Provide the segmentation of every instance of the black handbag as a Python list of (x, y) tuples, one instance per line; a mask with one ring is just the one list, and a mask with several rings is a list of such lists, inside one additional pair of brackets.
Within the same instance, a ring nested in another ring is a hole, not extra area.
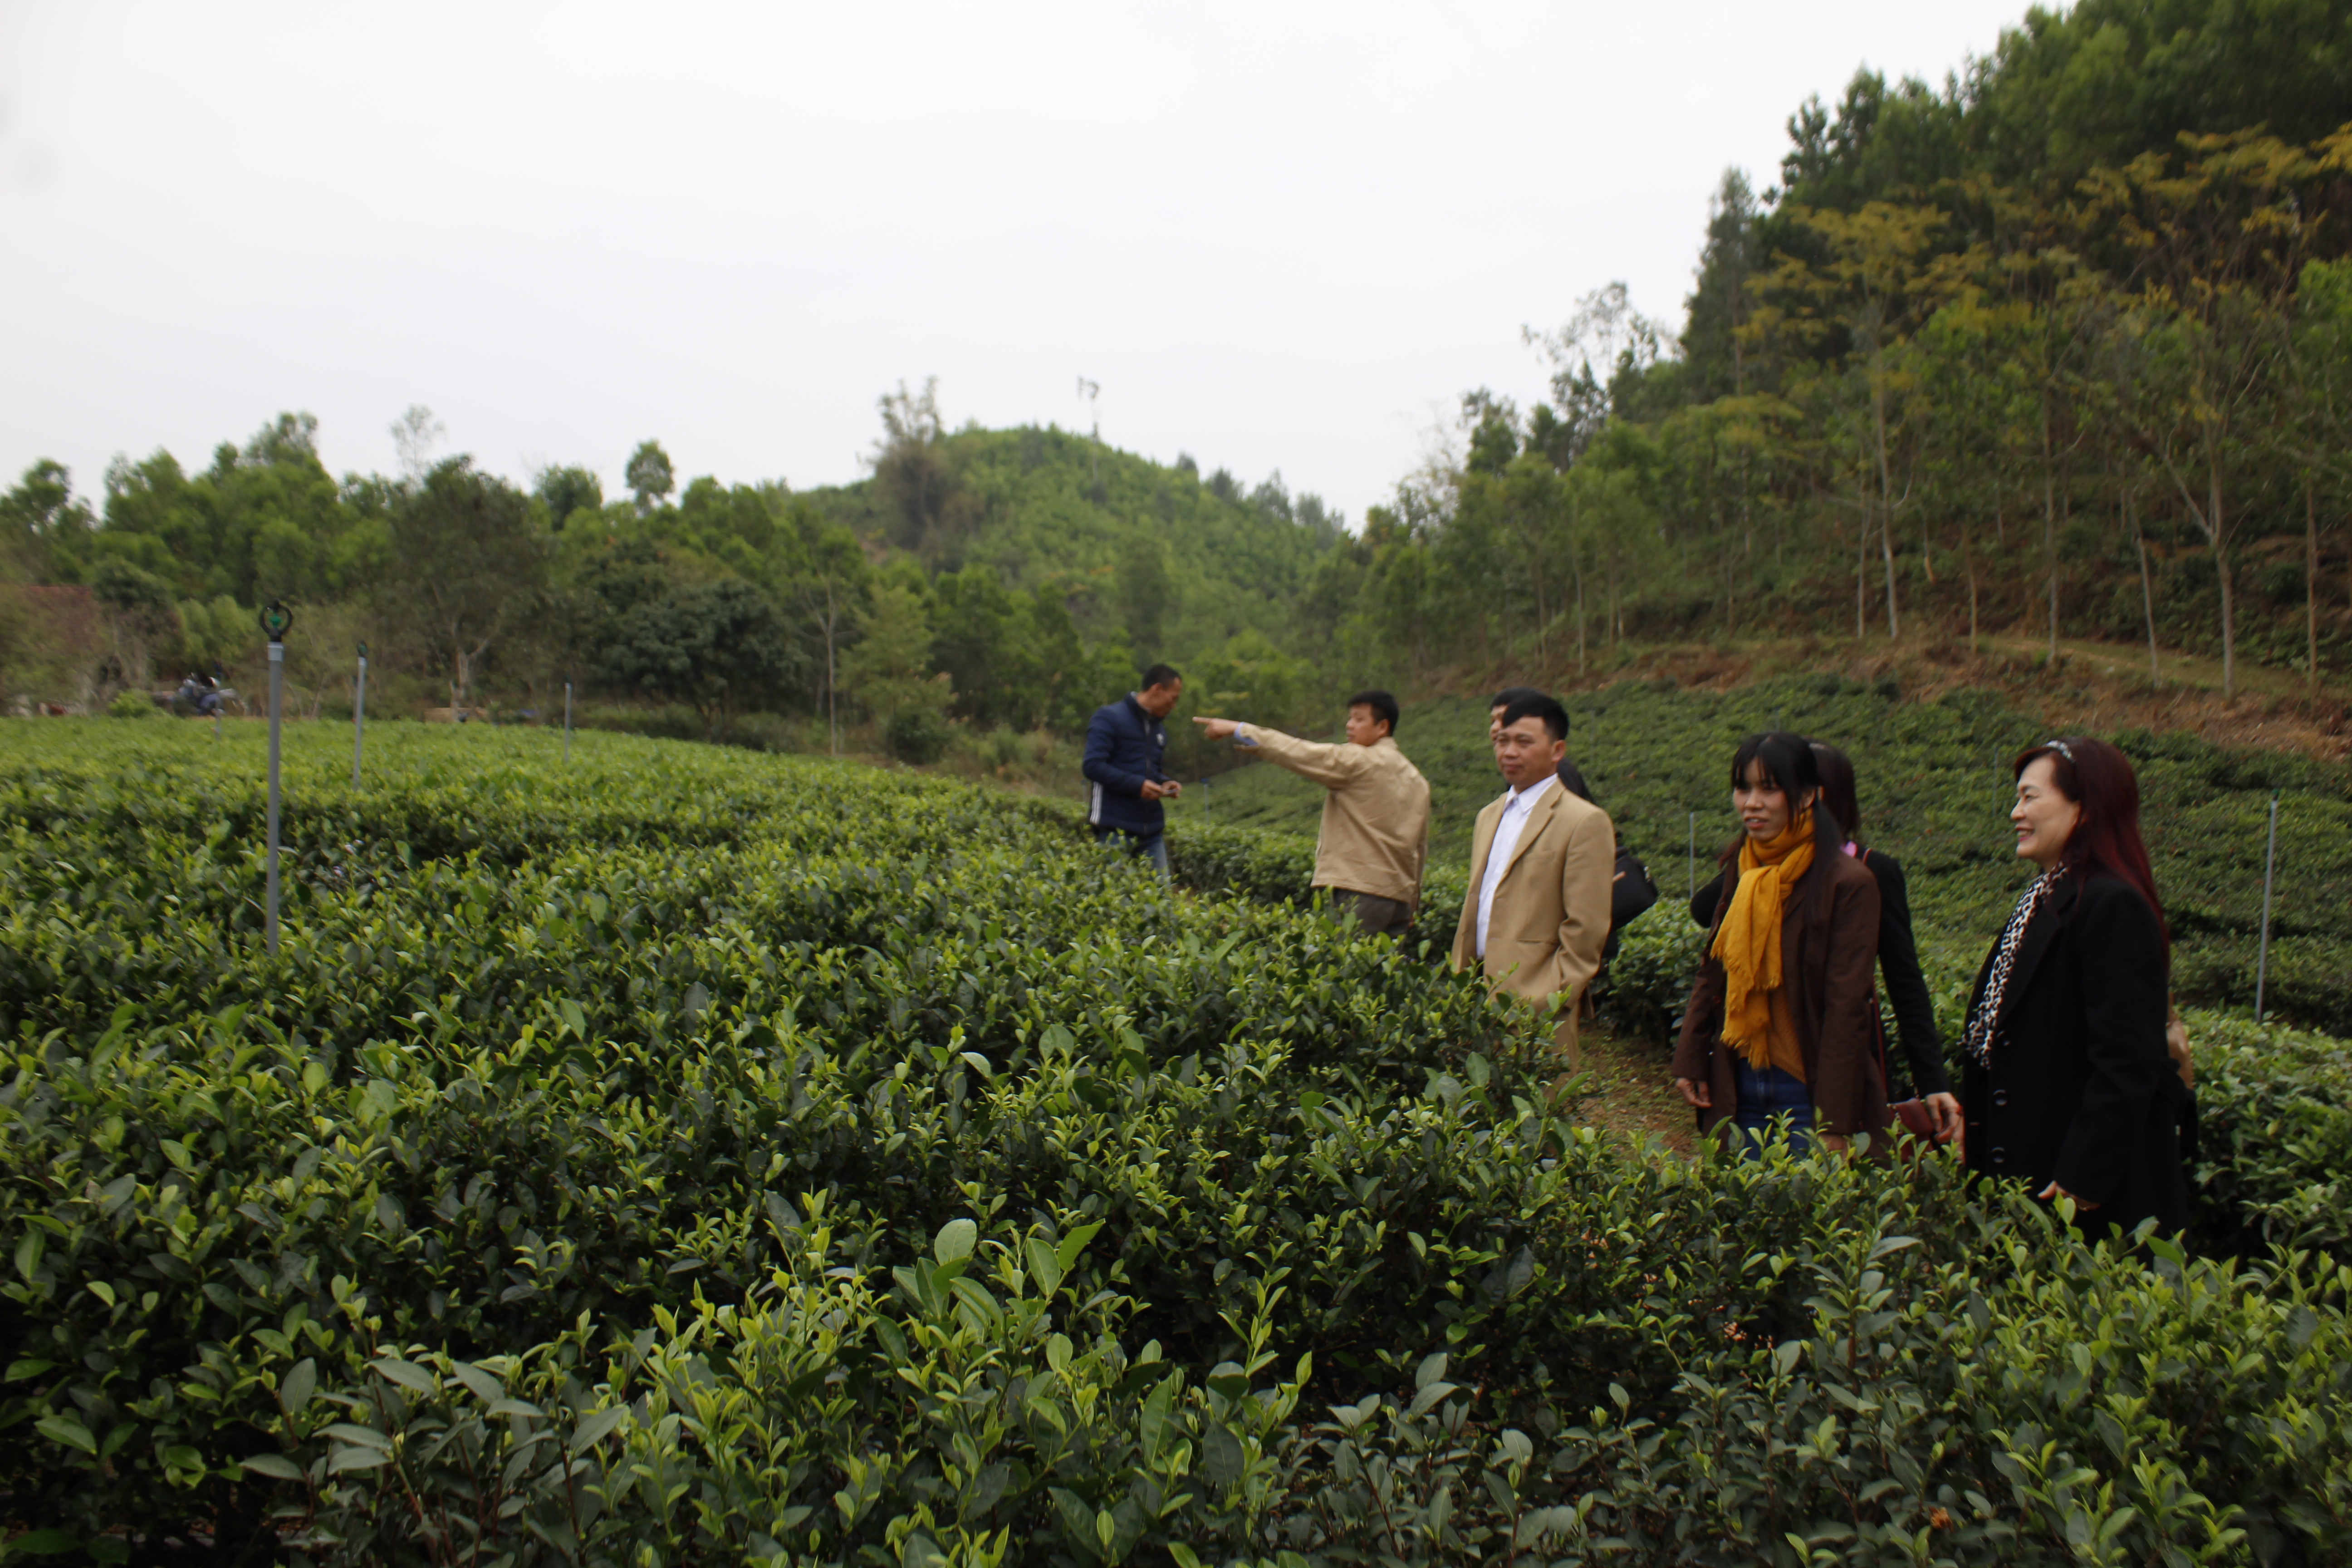
[(1653, 907), (1659, 899), (1658, 889), (1643, 864), (1627, 845), (1617, 846), (1612, 889), (1612, 933), (1622, 929)]
[[(1620, 842), (1616, 848), (1612, 884), (1612, 921), (1601, 958), (1604, 964), (1615, 955), (1622, 930), (1654, 906), (1659, 898), (1655, 884), (1643, 863), (1629, 847)], [(1598, 805), (1575, 763), (1564, 758), (1557, 766), (1557, 775), (1563, 787), (1588, 803)]]
[(1622, 929), (1653, 907), (1659, 898), (1658, 890), (1645, 867), (1630, 847), (1621, 843), (1617, 847), (1612, 884), (1612, 922), (1601, 957), (1604, 964), (1616, 955)]

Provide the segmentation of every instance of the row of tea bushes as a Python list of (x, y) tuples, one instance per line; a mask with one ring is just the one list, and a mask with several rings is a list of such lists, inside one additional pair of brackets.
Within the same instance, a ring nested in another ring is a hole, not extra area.
[(2081, 1253), (2026, 1205), (1962, 1189), (1948, 1163), (1703, 1164), (1628, 1151), (1561, 1120), (1517, 1014), (1424, 957), (1265, 902), (1181, 895), (1087, 846), (1058, 813), (864, 771), (585, 737), (568, 773), (541, 736), (416, 735), (358, 797), (331, 799), (340, 757), (298, 736), (298, 843), (317, 845), (279, 957), (258, 952), (250, 844), (205, 832), (216, 812), (249, 821), (251, 748), (214, 757), (167, 729), (162, 758), (0, 757), (0, 800), (38, 801), (7, 819), (9, 1064), (0, 1091), (0, 1509), (19, 1550), (161, 1562), (276, 1557), (358, 1563), (1351, 1561), (1371, 1549), (1402, 1561), (2072, 1562), (2329, 1560), (2348, 1540), (2346, 1279), (2334, 1263), (2278, 1254), (2262, 1269)]
[[(1090, 1110), (1072, 1067), (1040, 1070), (1008, 1113), (1038, 1131), (1018, 1147), (946, 1127), (971, 1083), (898, 1081), (898, 1113), (821, 1081), (770, 1095), (769, 1156), (827, 1146), (822, 1166), (751, 1172), (756, 1050), (686, 1073), (668, 1119), (586, 1089), (571, 1108), (505, 1068), (342, 1093), (218, 1027), (150, 1098), (103, 1110), (118, 1060), (51, 1066), (47, 1202), (11, 1208), (18, 1346), (4, 1420), (33, 1433), (0, 1480), (16, 1516), (107, 1561), (148, 1554), (162, 1532), (262, 1535), (318, 1562), (869, 1561), (1350, 1560), (1369, 1538), (1404, 1563), (1484, 1562), (1514, 1549), (1562, 1562), (2083, 1562), (2326, 1561), (2352, 1543), (2352, 1270), (2291, 1256), (2258, 1273), (2166, 1253), (2156, 1267), (2064, 1242), (2022, 1201), (1970, 1204), (1945, 1167), (1631, 1158), (1484, 1084), (1436, 1080), (1423, 1096), (1339, 1104), (1267, 1064), (1248, 1094), (1135, 1075), (1113, 1113)], [(216, 1145), (193, 1080), (212, 1082), (211, 1112), (278, 1090), (322, 1136), (286, 1167), (251, 1119)], [(163, 1173), (98, 1163), (146, 1136), (120, 1109), (162, 1121)], [(496, 1237), (533, 1185), (559, 1194), (476, 1264), (457, 1253)], [(539, 1158), (549, 1176), (499, 1181)]]
[(1479, 1560), (1506, 1537), (1558, 1557), (1668, 1561), (1695, 1537), (1725, 1543), (1714, 1561), (1773, 1561), (1791, 1532), (1838, 1561), (1885, 1562), (1906, 1541), (1950, 1562), (2065, 1561), (2084, 1531), (2116, 1561), (2233, 1560), (2232, 1531), (2329, 1551), (2352, 1542), (2352, 1337), (2341, 1267), (2288, 1257), (2254, 1274), (2225, 1263), (2140, 1265), (2053, 1242), (2031, 1205), (1969, 1203), (1947, 1168), (1635, 1159), (1551, 1120), (1479, 1066), (1413, 1096), (1323, 1097), (1279, 1059), (1126, 1078), (1096, 1107), (1083, 1053), (1064, 1041), (982, 1122), (971, 1064), (868, 1081), (751, 1039), (677, 1061), (668, 1099), (624, 1095), (559, 1046), (425, 1071), (381, 1053), (382, 1077), (339, 1087), (292, 1048), (218, 1020), (201, 1040), (109, 1042), (93, 1060), (21, 1061), (11, 1091), (9, 1427), (37, 1434), (0, 1475), (19, 1517), (115, 1554), (131, 1550), (123, 1527), (280, 1530), (321, 1560), (446, 1561), (451, 1541), (544, 1562), (734, 1553), (852, 1562), (865, 1548), (1095, 1562), (1178, 1542), (1205, 1557), (1330, 1552), (1378, 1527), (1406, 1561)]
[(355, 795), (319, 778), (315, 757), (289, 819), (284, 950), (273, 959), (260, 942), (258, 858), (235, 832), (253, 784), (186, 757), (141, 763), (136, 787), (83, 758), (43, 756), (0, 777), (0, 889), (13, 916), (0, 929), (0, 1022), (88, 1045), (109, 1028), (243, 1008), (319, 1048), (332, 1073), (371, 1039), (485, 1047), (507, 1041), (518, 1021), (568, 1024), (582, 1037), (657, 1043), (785, 1010), (828, 1046), (893, 1051), (910, 1039), (947, 1040), (1014, 1065), (1046, 1025), (1137, 1034), (1154, 1056), (1180, 1058), (1235, 1037), (1284, 1044), (1368, 1070), (1412, 1022), (1473, 1047), (1509, 1026), (1507, 1011), (1384, 950), (1365, 950), (1341, 986), (1326, 971), (1339, 934), (1239, 902), (1194, 912), (1139, 888), (1116, 858), (1087, 847), (1061, 816), (986, 792), (823, 764), (764, 763), (680, 746), (656, 769), (656, 743), (597, 737), (600, 760), (557, 776), (524, 763), (534, 736), (517, 736), (469, 781), (432, 736), (406, 732), (403, 752), (371, 763), (387, 776)]

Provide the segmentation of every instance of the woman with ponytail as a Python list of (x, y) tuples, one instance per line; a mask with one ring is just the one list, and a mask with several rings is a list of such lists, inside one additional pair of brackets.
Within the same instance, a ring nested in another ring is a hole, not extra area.
[(2069, 736), (2028, 749), (2014, 762), (2016, 854), (2039, 868), (1984, 963), (1967, 1019), (1963, 1090), (1966, 1165), (1979, 1175), (2022, 1180), (2040, 1199), (2073, 1198), (2080, 1226), (2128, 1232), (2150, 1216), (2169, 1232), (2186, 1226), (2188, 1197), (2179, 1125), (2189, 1095), (2168, 1047), (2168, 933), (2138, 823), (2138, 786), (2127, 759), (2111, 743)]
[(1874, 986), (1881, 901), (1876, 879), (1857, 860), (1841, 852), (1842, 837), (1823, 802), (1816, 757), (1803, 737), (1770, 731), (1742, 742), (1731, 767), (1733, 802), (1743, 833), (1723, 854), (1724, 874), (1701, 969), (1685, 1010), (1673, 1068), (1677, 1090), (1701, 1112), (1701, 1126), (1749, 1147), (1781, 1116), (1800, 1147), (1809, 1136), (1839, 1150), (1858, 1131), (1883, 1142), (1891, 1119), (1876, 1040), (1877, 1010)]

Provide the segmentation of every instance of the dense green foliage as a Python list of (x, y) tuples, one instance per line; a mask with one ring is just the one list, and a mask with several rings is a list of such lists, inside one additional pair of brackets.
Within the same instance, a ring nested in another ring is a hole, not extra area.
[[(299, 608), (289, 673), (307, 710), (350, 702), (352, 641), (371, 642), (378, 712), (483, 700), (545, 711), (571, 680), (578, 697), (696, 708), (714, 738), (751, 711), (867, 721), (908, 760), (930, 761), (955, 720), (975, 731), (1079, 733), (1093, 709), (1129, 689), (1140, 668), (1164, 658), (1273, 702), (1286, 718), (1314, 682), (1291, 645), (1292, 605), (1340, 528), (1315, 496), (1291, 497), (1277, 475), (1247, 492), (1222, 470), (1202, 480), (1188, 458), (1171, 468), (1055, 430), (945, 432), (930, 392), (887, 399), (870, 481), (796, 494), (781, 484), (677, 483), (656, 442), (631, 458), (631, 500), (607, 502), (593, 473), (549, 468), (529, 495), (458, 457), (402, 476), (328, 476), (315, 451), (315, 421), (289, 416), (192, 479), (168, 453), (110, 469), (100, 511), (76, 500), (62, 468), (39, 464), (0, 500), (0, 681), (16, 695), (102, 708), (110, 692), (213, 668), (250, 685), (263, 673), (252, 605), (279, 596)], [(82, 622), (61, 629), (19, 584), (77, 595)]]
[(2069, 184), (2095, 168), (2172, 151), (2180, 134), (2219, 134), (2259, 125), (2290, 142), (2314, 142), (2342, 127), (2352, 101), (2352, 9), (2322, 0), (2263, 0), (2223, 6), (2206, 0), (2084, 0), (2066, 10), (2034, 7), (1985, 56), (1952, 76), (1941, 90), (1914, 79), (1890, 86), (1880, 72), (1859, 70), (1834, 111), (1811, 101), (1793, 119), (1782, 181), (1798, 200), (1846, 207), (1948, 179), (1984, 176), (2011, 184)]
[[(293, 737), (286, 942), (273, 961), (258, 942), (257, 740), (171, 726), (16, 728), (0, 767), (9, 905), (0, 987), (14, 1059), (0, 1100), (0, 1320), (15, 1357), (0, 1401), (0, 1501), (28, 1548), (163, 1561), (175, 1538), (227, 1561), (272, 1539), (310, 1561), (605, 1563), (750, 1556), (777, 1562), (1349, 1560), (1370, 1543), (1400, 1561), (2074, 1562), (2086, 1540), (2113, 1561), (2325, 1560), (2352, 1538), (2351, 1275), (2310, 1255), (2242, 1265), (2086, 1252), (2019, 1199), (1962, 1192), (1948, 1163), (1691, 1163), (1575, 1129), (1517, 1014), (1427, 959), (1268, 901), (1171, 890), (1084, 842), (1062, 809), (901, 776), (601, 735), (579, 736), (569, 773), (552, 736), (389, 726), (356, 793), (331, 731)], [(1179, 864), (1240, 876), (1269, 839), (1189, 834)]]
[(1465, 395), (1453, 458), (1410, 480), (1319, 576), (1307, 609), (1349, 660), (1400, 684), (1454, 668), (1583, 668), (1624, 639), (1850, 631), (1853, 637), (2085, 637), (2146, 644), (2154, 676), (2167, 649), (2220, 654), (2231, 689), (2240, 656), (2316, 675), (2342, 668), (2352, 628), (2352, 561), (2347, 554), (2352, 329), (2346, 271), (2352, 199), (2352, 5), (2336, 0), (2089, 0), (2063, 15), (2039, 11), (1940, 89), (1861, 72), (1834, 112), (1811, 100), (1796, 114), (1778, 189), (1728, 170), (1717, 194), (1681, 331), (1636, 314), (1622, 284), (1595, 290), (1539, 345), (1551, 369), (1551, 396), (1527, 411), (1481, 391)]

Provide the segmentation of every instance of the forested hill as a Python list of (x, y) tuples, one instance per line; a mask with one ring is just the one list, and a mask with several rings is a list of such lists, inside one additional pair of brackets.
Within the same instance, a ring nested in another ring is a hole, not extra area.
[(2256, 128), (2288, 143), (2315, 142), (2340, 128), (2352, 103), (2352, 35), (2343, 5), (2318, 0), (2084, 0), (2070, 10), (2032, 9), (1990, 49), (1937, 86), (1916, 79), (1892, 82), (1868, 68), (1857, 71), (1834, 110), (1814, 98), (1794, 115), (1780, 184), (1790, 199), (1808, 205), (1849, 208), (1964, 179), (2063, 191), (2097, 167), (2118, 168), (2146, 154), (2171, 154), (2182, 135), (2223, 135)]
[(887, 440), (877, 453), (872, 479), (805, 492), (805, 500), (873, 544), (912, 558), (932, 576), (978, 572), (1006, 589), (1051, 592), (1065, 601), (1087, 640), (1125, 642), (1139, 660), (1198, 658), (1215, 653), (1242, 633), (1285, 644), (1293, 611), (1316, 565), (1342, 538), (1342, 520), (1312, 493), (1291, 496), (1278, 473), (1249, 488), (1221, 468), (1203, 477), (1190, 455), (1167, 467), (1079, 434), (1037, 427), (942, 433), (934, 422), (886, 405)]
[(1549, 397), (1528, 408), (1482, 389), (1463, 395), (1456, 466), (1408, 482), (1368, 523), (1319, 601), (1344, 657), (1393, 663), (1399, 686), (1470, 668), (1575, 673), (1616, 663), (1628, 642), (1831, 636), (1862, 647), (2094, 638), (2140, 645), (2154, 674), (2178, 651), (2219, 657), (2226, 693), (2244, 659), (2302, 671), (2315, 693), (2352, 655), (2352, 0), (2086, 0), (2067, 13), (2036, 11), (1938, 85), (1859, 72), (1836, 106), (1798, 105), (1777, 184), (1727, 170), (1697, 246), (1697, 281), (1680, 322), (1642, 317), (1622, 285), (1593, 289), (1538, 343), (1553, 372)]

